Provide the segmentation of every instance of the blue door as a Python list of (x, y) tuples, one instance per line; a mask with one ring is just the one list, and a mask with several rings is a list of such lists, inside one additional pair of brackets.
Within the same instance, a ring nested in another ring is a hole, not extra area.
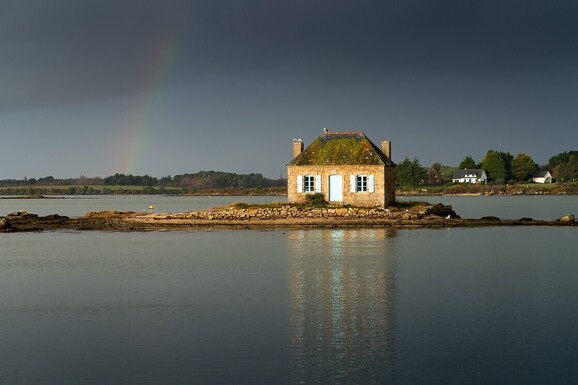
[(343, 181), (341, 175), (329, 175), (329, 201), (335, 202), (339, 202), (343, 201)]

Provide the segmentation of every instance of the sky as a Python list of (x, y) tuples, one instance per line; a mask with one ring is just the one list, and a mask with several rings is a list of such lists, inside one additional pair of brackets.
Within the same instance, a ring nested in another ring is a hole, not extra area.
[(187, 0), (0, 0), (0, 179), (98, 177), (120, 173), (161, 177), (208, 170), (261, 174), (269, 178), (284, 177), (292, 154), (292, 139), (301, 137), (307, 146), (327, 128), (333, 131), (363, 131), (375, 144), (391, 139), (393, 162), (417, 158), (424, 167), (437, 162), (456, 167), (467, 155), (479, 162), (489, 149), (517, 154), (526, 153), (541, 165), (560, 152), (578, 149), (578, 1), (495, 0), (472, 1), (384, 0)]

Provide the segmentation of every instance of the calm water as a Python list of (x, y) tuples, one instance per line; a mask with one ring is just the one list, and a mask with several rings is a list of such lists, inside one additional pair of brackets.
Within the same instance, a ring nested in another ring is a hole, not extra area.
[(492, 227), (475, 229), (411, 230), (359, 229), (164, 232), (140, 233), (63, 232), (0, 234), (0, 384), (546, 384), (578, 384), (578, 306), (574, 297), (578, 290), (577, 228)]
[(235, 202), (258, 203), (286, 202), (285, 196), (191, 196), (135, 195), (125, 196), (66, 196), (48, 199), (0, 199), (0, 215), (4, 215), (21, 210), (40, 215), (58, 214), (72, 217), (79, 216), (84, 216), (87, 211), (149, 211), (149, 206), (153, 204), (155, 212), (180, 212), (206, 209), (218, 206), (223, 206)]
[[(69, 196), (62, 199), (0, 199), (0, 215), (5, 215), (11, 212), (22, 210), (41, 215), (59, 214), (73, 217), (82, 216), (88, 211), (102, 211), (106, 210), (127, 211), (149, 211), (149, 206), (153, 204), (155, 212), (177, 212), (199, 210), (218, 206), (222, 206), (235, 202), (258, 203), (286, 202), (286, 196), (260, 196), (256, 197), (244, 196), (204, 196), (182, 197), (154, 195), (144, 196)], [(506, 219), (518, 219), (524, 217), (530, 217), (537, 219), (554, 220), (567, 213), (578, 215), (578, 196), (427, 196), (421, 197), (398, 197), (398, 201), (422, 200), (432, 203), (439, 203), (450, 204), (458, 214), (464, 218), (478, 218), (491, 215)]]
[(464, 218), (479, 218), (483, 216), (496, 216), (503, 219), (518, 219), (524, 217), (530, 217), (535, 219), (554, 220), (565, 214), (572, 213), (578, 216), (578, 196), (508, 196), (499, 195), (495, 196), (436, 196), (414, 197), (398, 197), (399, 201), (418, 200), (423, 200), (433, 203), (439, 202), (452, 205), (457, 214)]

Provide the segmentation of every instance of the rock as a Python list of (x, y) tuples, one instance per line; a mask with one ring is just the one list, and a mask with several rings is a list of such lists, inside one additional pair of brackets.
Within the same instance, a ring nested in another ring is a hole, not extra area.
[(457, 218), (457, 214), (453, 210), (451, 205), (443, 205), (442, 203), (438, 203), (438, 204), (429, 207), (425, 210), (424, 214), (427, 215), (433, 215), (443, 217)]
[(497, 217), (493, 216), (485, 216), (480, 218), (481, 221), (501, 221), (501, 219)]
[(87, 218), (91, 218), (96, 219), (94, 218), (105, 219), (116, 218), (133, 215), (136, 213), (133, 211), (128, 211), (124, 212), (120, 211), (106, 211), (92, 212), (90, 211), (85, 213), (85, 217)]
[(14, 230), (10, 222), (5, 218), (0, 218), (0, 232), (6, 232)]
[(572, 214), (568, 214), (561, 216), (558, 220), (559, 222), (563, 222), (568, 223), (575, 222), (575, 216)]

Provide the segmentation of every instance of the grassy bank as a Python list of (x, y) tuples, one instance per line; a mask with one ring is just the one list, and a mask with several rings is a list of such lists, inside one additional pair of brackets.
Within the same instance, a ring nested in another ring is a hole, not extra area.
[(553, 183), (547, 184), (527, 183), (505, 184), (487, 184), (483, 185), (475, 184), (449, 184), (437, 186), (422, 186), (412, 189), (397, 189), (396, 195), (494, 195), (498, 194), (517, 195), (578, 195), (578, 182), (568, 182), (566, 183)]

